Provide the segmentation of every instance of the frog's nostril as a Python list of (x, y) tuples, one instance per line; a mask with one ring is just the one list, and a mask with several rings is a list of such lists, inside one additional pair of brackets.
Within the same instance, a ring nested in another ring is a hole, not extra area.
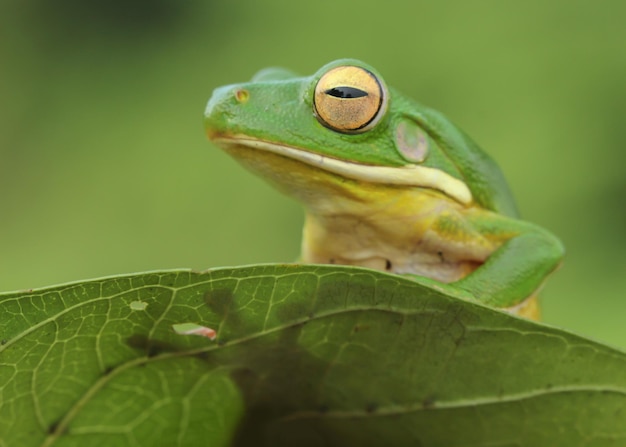
[(249, 98), (250, 95), (247, 89), (237, 89), (235, 92), (235, 97), (238, 102), (243, 104), (247, 102)]

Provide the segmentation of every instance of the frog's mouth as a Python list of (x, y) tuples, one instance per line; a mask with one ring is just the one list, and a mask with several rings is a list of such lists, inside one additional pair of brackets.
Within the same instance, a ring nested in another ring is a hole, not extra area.
[(397, 167), (368, 165), (345, 161), (301, 149), (260, 140), (244, 135), (221, 135), (210, 138), (217, 144), (223, 146), (238, 145), (268, 152), (294, 160), (325, 171), (333, 173), (342, 177), (365, 182), (392, 185), (403, 185), (434, 189), (442, 192), (462, 204), (468, 205), (472, 200), (472, 195), (467, 185), (460, 180), (438, 169), (417, 165), (408, 165)]

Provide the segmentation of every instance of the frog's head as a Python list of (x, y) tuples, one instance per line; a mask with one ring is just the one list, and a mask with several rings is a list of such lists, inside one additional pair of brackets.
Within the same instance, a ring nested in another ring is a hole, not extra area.
[[(344, 59), (327, 64), (311, 77), (299, 77), (284, 69), (266, 69), (260, 72), (248, 83), (224, 86), (214, 91), (205, 111), (205, 124), (209, 138), (222, 147), (248, 168), (277, 184), (280, 188), (306, 202), (308, 193), (319, 185), (334, 185), (333, 194), (341, 187), (341, 191), (360, 188), (364, 184), (433, 189), (466, 206), (476, 199), (469, 187), (463, 164), (467, 150), (457, 150), (456, 158), (447, 149), (455, 144), (438, 137), (451, 132), (437, 127), (450, 124), (439, 115), (404, 97), (388, 87), (380, 74), (373, 68), (357, 60)], [(461, 140), (465, 137), (454, 127)]]

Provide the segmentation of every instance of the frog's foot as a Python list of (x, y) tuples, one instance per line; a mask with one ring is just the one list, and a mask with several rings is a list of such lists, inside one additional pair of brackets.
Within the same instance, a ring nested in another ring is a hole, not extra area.
[(537, 295), (534, 295), (519, 303), (511, 307), (505, 308), (506, 311), (515, 315), (537, 321), (540, 320), (541, 315), (540, 311), (540, 307), (538, 303)]
[[(417, 275), (409, 274), (403, 275), (404, 276), (420, 284), (445, 294), (451, 296), (469, 301), (477, 302), (481, 302), (478, 298), (469, 292), (460, 288), (456, 287), (453, 283), (449, 284), (445, 283), (429, 278)], [(509, 307), (497, 308), (511, 314), (537, 321), (540, 320), (540, 307), (538, 303), (537, 295), (533, 295), (521, 302)]]

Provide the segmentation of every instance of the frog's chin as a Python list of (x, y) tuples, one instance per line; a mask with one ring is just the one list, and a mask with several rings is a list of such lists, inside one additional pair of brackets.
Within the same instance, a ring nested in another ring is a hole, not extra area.
[(399, 167), (364, 165), (359, 163), (345, 161), (301, 149), (269, 142), (242, 135), (213, 136), (212, 140), (217, 144), (224, 147), (233, 146), (245, 147), (270, 153), (300, 162), (323, 171), (335, 174), (341, 177), (364, 182), (391, 185), (401, 185), (433, 189), (440, 191), (460, 203), (466, 205), (471, 203), (472, 195), (467, 185), (460, 180), (438, 169), (412, 164)]

